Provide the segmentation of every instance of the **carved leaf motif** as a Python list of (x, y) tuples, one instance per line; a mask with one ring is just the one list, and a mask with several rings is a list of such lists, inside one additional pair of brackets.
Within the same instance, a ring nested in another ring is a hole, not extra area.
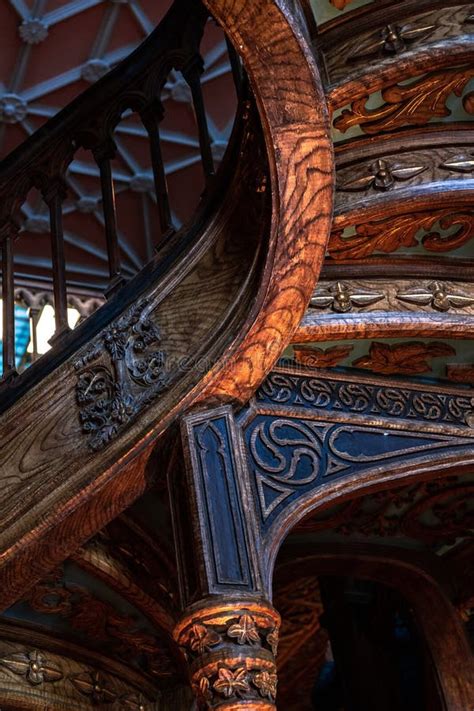
[(278, 628), (275, 628), (274, 630), (267, 635), (267, 641), (271, 648), (273, 654), (275, 658), (277, 655), (279, 640), (279, 633)]
[(90, 697), (94, 703), (112, 703), (116, 700), (117, 696), (114, 692), (107, 688), (106, 683), (101, 674), (97, 672), (87, 672), (69, 677), (72, 683), (79, 692), (83, 695)]
[(367, 96), (360, 98), (353, 102), (350, 109), (344, 109), (334, 122), (334, 127), (343, 133), (353, 126), (360, 126), (364, 132), (370, 135), (412, 125), (423, 125), (433, 118), (441, 118), (449, 116), (451, 112), (445, 103), (452, 92), (459, 98), (469, 81), (474, 75), (474, 68), (469, 67), (461, 69), (457, 68), (435, 72), (419, 79), (409, 85), (396, 85), (388, 87), (382, 91), (383, 105), (378, 108), (372, 109), (366, 109)]
[(450, 381), (454, 382), (467, 383), (474, 386), (474, 363), (472, 364), (451, 364), (447, 366), (447, 376)]
[(350, 345), (348, 346), (336, 346), (325, 349), (319, 348), (312, 348), (294, 347), (295, 360), (301, 364), (309, 367), (324, 368), (337, 366), (343, 360), (349, 356), (354, 347)]
[(229, 627), (227, 633), (230, 638), (235, 638), (239, 645), (260, 643), (260, 636), (254, 621), (251, 615), (245, 614), (240, 617), (239, 622)]
[(203, 625), (196, 624), (191, 627), (189, 634), (189, 645), (192, 651), (201, 654), (207, 651), (212, 647), (217, 645), (222, 640), (219, 634)]
[(241, 667), (234, 671), (224, 668), (219, 669), (218, 678), (214, 683), (214, 688), (218, 693), (227, 698), (229, 698), (234, 695), (241, 695), (249, 692), (250, 688), (248, 680), (248, 674), (245, 668)]
[[(457, 249), (467, 243), (474, 235), (474, 222), (473, 215), (469, 213), (453, 213), (447, 209), (430, 213), (423, 212), (395, 217), (391, 219), (378, 222), (369, 222), (356, 226), (356, 235), (344, 236), (341, 231), (336, 231), (331, 234), (328, 247), (329, 256), (335, 260), (350, 259), (362, 259), (376, 252), (391, 253), (403, 247), (409, 248), (418, 246), (420, 238), (417, 234), (424, 229), (428, 234), (421, 238), (421, 243), (426, 250), (442, 253)], [(448, 230), (455, 226), (460, 226), (454, 233), (444, 235), (439, 231), (427, 232), (433, 229), (438, 221), (441, 230)]]
[(432, 369), (428, 361), (432, 358), (449, 355), (455, 355), (456, 351), (448, 344), (437, 342), (427, 344), (420, 342), (401, 343), (392, 345), (379, 342), (373, 342), (370, 348), (369, 355), (358, 359), (353, 362), (354, 366), (371, 370), (376, 373), (389, 374), (402, 374), (409, 375), (430, 372)]
[(137, 694), (129, 695), (120, 698), (121, 706), (125, 709), (131, 709), (134, 711), (146, 711), (147, 707), (146, 703), (141, 696)]
[(264, 670), (255, 674), (253, 681), (255, 685), (258, 689), (261, 696), (269, 698), (270, 700), (274, 700), (276, 696), (277, 679), (277, 675)]
[(24, 676), (31, 685), (39, 685), (45, 682), (54, 682), (63, 678), (63, 674), (59, 668), (47, 661), (46, 657), (37, 650), (30, 651), (32, 652), (13, 654), (9, 657), (0, 659), (0, 664), (19, 676)]

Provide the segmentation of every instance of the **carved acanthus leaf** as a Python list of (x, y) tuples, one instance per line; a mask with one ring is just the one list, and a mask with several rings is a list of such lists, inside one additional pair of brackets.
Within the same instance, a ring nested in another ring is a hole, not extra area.
[(277, 684), (277, 675), (264, 670), (254, 675), (253, 680), (254, 685), (257, 687), (262, 697), (274, 700), (276, 696)]
[(360, 126), (365, 133), (372, 135), (385, 131), (391, 131), (398, 128), (416, 125), (424, 125), (434, 118), (443, 118), (451, 115), (451, 111), (445, 103), (451, 94), (461, 97), (464, 89), (474, 74), (474, 67), (466, 67), (439, 71), (420, 78), (408, 85), (395, 85), (385, 88), (382, 92), (383, 103), (379, 108), (369, 109), (366, 105), (368, 100), (367, 96), (362, 97), (353, 102), (350, 109), (344, 109), (340, 115), (334, 121), (334, 127), (343, 133), (353, 126)]
[[(343, 231), (336, 231), (331, 234), (328, 247), (330, 257), (337, 260), (348, 259), (359, 259), (367, 257), (375, 252), (392, 253), (402, 247), (410, 248), (418, 246), (420, 241), (423, 247), (429, 251), (441, 253), (457, 249), (467, 243), (474, 235), (474, 216), (469, 212), (454, 212), (450, 210), (438, 210), (433, 212), (423, 212), (403, 215), (377, 222), (368, 222), (356, 226), (354, 235), (343, 235)], [(440, 232), (450, 230), (454, 225), (459, 227), (454, 233), (443, 234)], [(423, 230), (428, 233), (423, 236), (417, 234)], [(437, 222), (440, 230), (433, 230)]]
[(308, 367), (325, 368), (338, 366), (342, 361), (349, 356), (353, 349), (353, 345), (344, 346), (335, 346), (325, 349), (313, 347), (309, 348), (299, 347), (294, 347), (294, 357), (297, 362)]
[(220, 635), (213, 630), (208, 628), (204, 625), (196, 624), (191, 627), (189, 634), (188, 643), (191, 650), (199, 654), (203, 654), (211, 648), (217, 645), (221, 640)]
[(354, 361), (353, 366), (368, 369), (374, 372), (387, 375), (396, 374), (412, 375), (426, 373), (432, 370), (429, 360), (443, 356), (456, 355), (455, 349), (448, 344), (439, 342), (426, 343), (418, 342), (401, 343), (392, 345), (380, 342), (373, 342), (370, 347), (369, 354)]

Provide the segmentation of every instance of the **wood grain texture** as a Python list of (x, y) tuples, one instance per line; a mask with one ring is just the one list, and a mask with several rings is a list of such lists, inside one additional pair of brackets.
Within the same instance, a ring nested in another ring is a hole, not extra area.
[(146, 299), (147, 316), (160, 331), (160, 347), (167, 356), (169, 381), (161, 395), (116, 429), (98, 457), (90, 447), (76, 401), (77, 363), (89, 364), (92, 352), (100, 355), (98, 366), (107, 368), (107, 348), (124, 326), (112, 321), (112, 335), (104, 328), (78, 355), (73, 355), (16, 403), (0, 421), (0, 466), (2, 521), (0, 528), (0, 606), (8, 606), (29, 586), (133, 502), (147, 488), (146, 464), (158, 437), (180, 413), (198, 400), (247, 398), (281, 353), (304, 312), (319, 271), (329, 230), (332, 205), (333, 161), (329, 138), (326, 106), (313, 61), (297, 26), (293, 27), (285, 15), (285, 6), (265, 0), (255, 5), (219, 1), (208, 4), (233, 39), (248, 68), (261, 115), (270, 164), (272, 213), (269, 227), (269, 194), (265, 187), (265, 150), (260, 149), (259, 130), (252, 118), (251, 104), (245, 106), (242, 131), (237, 135), (233, 156), (237, 165), (228, 159), (223, 189), (210, 214), (200, 215), (194, 238), (180, 258), (140, 295)]
[(359, 339), (372, 338), (430, 338), (474, 339), (474, 319), (472, 315), (464, 315), (457, 313), (427, 313), (418, 309), (412, 312), (388, 311), (338, 314), (334, 313), (324, 315), (314, 310), (310, 309), (305, 315), (293, 337), (293, 343), (297, 344), (333, 340), (349, 341), (355, 338)]
[(271, 245), (256, 305), (247, 322), (246, 331), (228, 354), (228, 362), (220, 365), (207, 376), (202, 398), (235, 399), (243, 402), (269, 370), (289, 340), (303, 313), (321, 267), (331, 215), (333, 174), (332, 155), (325, 100), (315, 66), (303, 37), (296, 27), (291, 27), (285, 17), (286, 6), (284, 0), (249, 3), (242, 0), (209, 0), (205, 3), (227, 30), (232, 41), (242, 56), (257, 98), (269, 155), (273, 205)]

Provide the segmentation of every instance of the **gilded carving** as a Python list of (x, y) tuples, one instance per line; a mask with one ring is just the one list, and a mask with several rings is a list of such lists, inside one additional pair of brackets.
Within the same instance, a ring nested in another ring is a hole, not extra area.
[[(471, 212), (455, 212), (446, 209), (430, 212), (423, 212), (403, 215), (380, 221), (360, 224), (355, 226), (355, 235), (344, 235), (342, 231), (335, 231), (331, 234), (328, 247), (329, 256), (334, 260), (353, 259), (362, 259), (376, 252), (391, 253), (403, 247), (408, 248), (416, 247), (421, 244), (427, 251), (439, 253), (447, 252), (462, 247), (474, 236), (474, 220)], [(447, 234), (441, 234), (453, 227), (459, 228), (454, 232)], [(423, 237), (419, 233), (423, 231), (427, 233)], [(435, 229), (438, 222), (440, 230)]]
[[(76, 389), (76, 396), (80, 411), (79, 415), (83, 431), (90, 435), (89, 445), (94, 451), (102, 448), (147, 404), (166, 388), (168, 381), (168, 375), (165, 370), (166, 353), (158, 348), (161, 338), (159, 328), (150, 317), (150, 304), (143, 299), (103, 332), (101, 342), (86, 351), (75, 363), (75, 368), (78, 374)], [(99, 358), (101, 362), (97, 365), (90, 365)], [(109, 357), (109, 362), (103, 362), (107, 353)]]
[(14, 654), (8, 657), (0, 658), (0, 664), (8, 669), (15, 674), (22, 676), (32, 685), (40, 685), (46, 682), (54, 682), (63, 679), (63, 674), (61, 670), (47, 659), (42, 653), (37, 650), (32, 650), (34, 651)]
[(354, 361), (353, 366), (370, 370), (377, 373), (388, 375), (397, 374), (410, 375), (421, 374), (431, 372), (430, 360), (437, 357), (455, 355), (455, 349), (448, 344), (439, 342), (424, 343), (420, 342), (412, 342), (396, 344), (388, 344), (380, 342), (373, 342), (370, 347), (369, 354)]
[(264, 670), (253, 676), (253, 682), (258, 689), (262, 697), (266, 697), (273, 701), (276, 697), (277, 675)]
[[(192, 687), (206, 710), (228, 706), (227, 702), (239, 704), (242, 700), (256, 702), (266, 699), (273, 704), (275, 700), (277, 682), (275, 660), (278, 642), (279, 615), (266, 603), (241, 604), (235, 609), (230, 601), (228, 607), (224, 601), (221, 608), (214, 603), (207, 612), (204, 608), (193, 613), (181, 623), (175, 632), (175, 640), (186, 653), (191, 665)], [(196, 637), (204, 641), (213, 632), (212, 641), (216, 645), (195, 644)]]
[(388, 87), (382, 90), (382, 98), (384, 103), (378, 108), (372, 109), (366, 107), (368, 96), (361, 97), (353, 102), (350, 109), (344, 109), (340, 115), (334, 120), (334, 127), (343, 133), (353, 126), (359, 126), (366, 133), (370, 135), (415, 125), (424, 125), (434, 118), (444, 118), (451, 115), (451, 111), (446, 104), (448, 97), (452, 94), (460, 98), (471, 77), (474, 77), (474, 67), (464, 67), (437, 71), (420, 78), (408, 85), (401, 84)]

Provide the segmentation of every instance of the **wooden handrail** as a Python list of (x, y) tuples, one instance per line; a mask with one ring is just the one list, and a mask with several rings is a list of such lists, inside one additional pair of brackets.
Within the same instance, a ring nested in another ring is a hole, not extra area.
[[(14, 348), (15, 335), (14, 316), (14, 241), (21, 237), (18, 221), (18, 211), (32, 188), (38, 189), (49, 209), (56, 332), (52, 344), (64, 343), (69, 331), (67, 319), (68, 285), (62, 221), (62, 207), (66, 194), (66, 174), (76, 152), (81, 148), (91, 153), (99, 169), (109, 281), (105, 294), (108, 298), (124, 287), (115, 203), (115, 192), (111, 163), (116, 154), (113, 133), (124, 112), (130, 110), (137, 113), (148, 135), (149, 153), (154, 180), (160, 231), (156, 243), (157, 248), (175, 234), (160, 141), (159, 126), (164, 114), (160, 98), (170, 71), (179, 71), (190, 88), (197, 122), (203, 172), (208, 188), (215, 172), (201, 83), (204, 64), (199, 51), (204, 28), (210, 14), (201, 3), (190, 0), (176, 0), (165, 17), (141, 46), (104, 77), (73, 101), (0, 162), (0, 248), (2, 259), (3, 329), (3, 381), (10, 380), (16, 374)], [(241, 81), (241, 76), (234, 71), (234, 79)]]

